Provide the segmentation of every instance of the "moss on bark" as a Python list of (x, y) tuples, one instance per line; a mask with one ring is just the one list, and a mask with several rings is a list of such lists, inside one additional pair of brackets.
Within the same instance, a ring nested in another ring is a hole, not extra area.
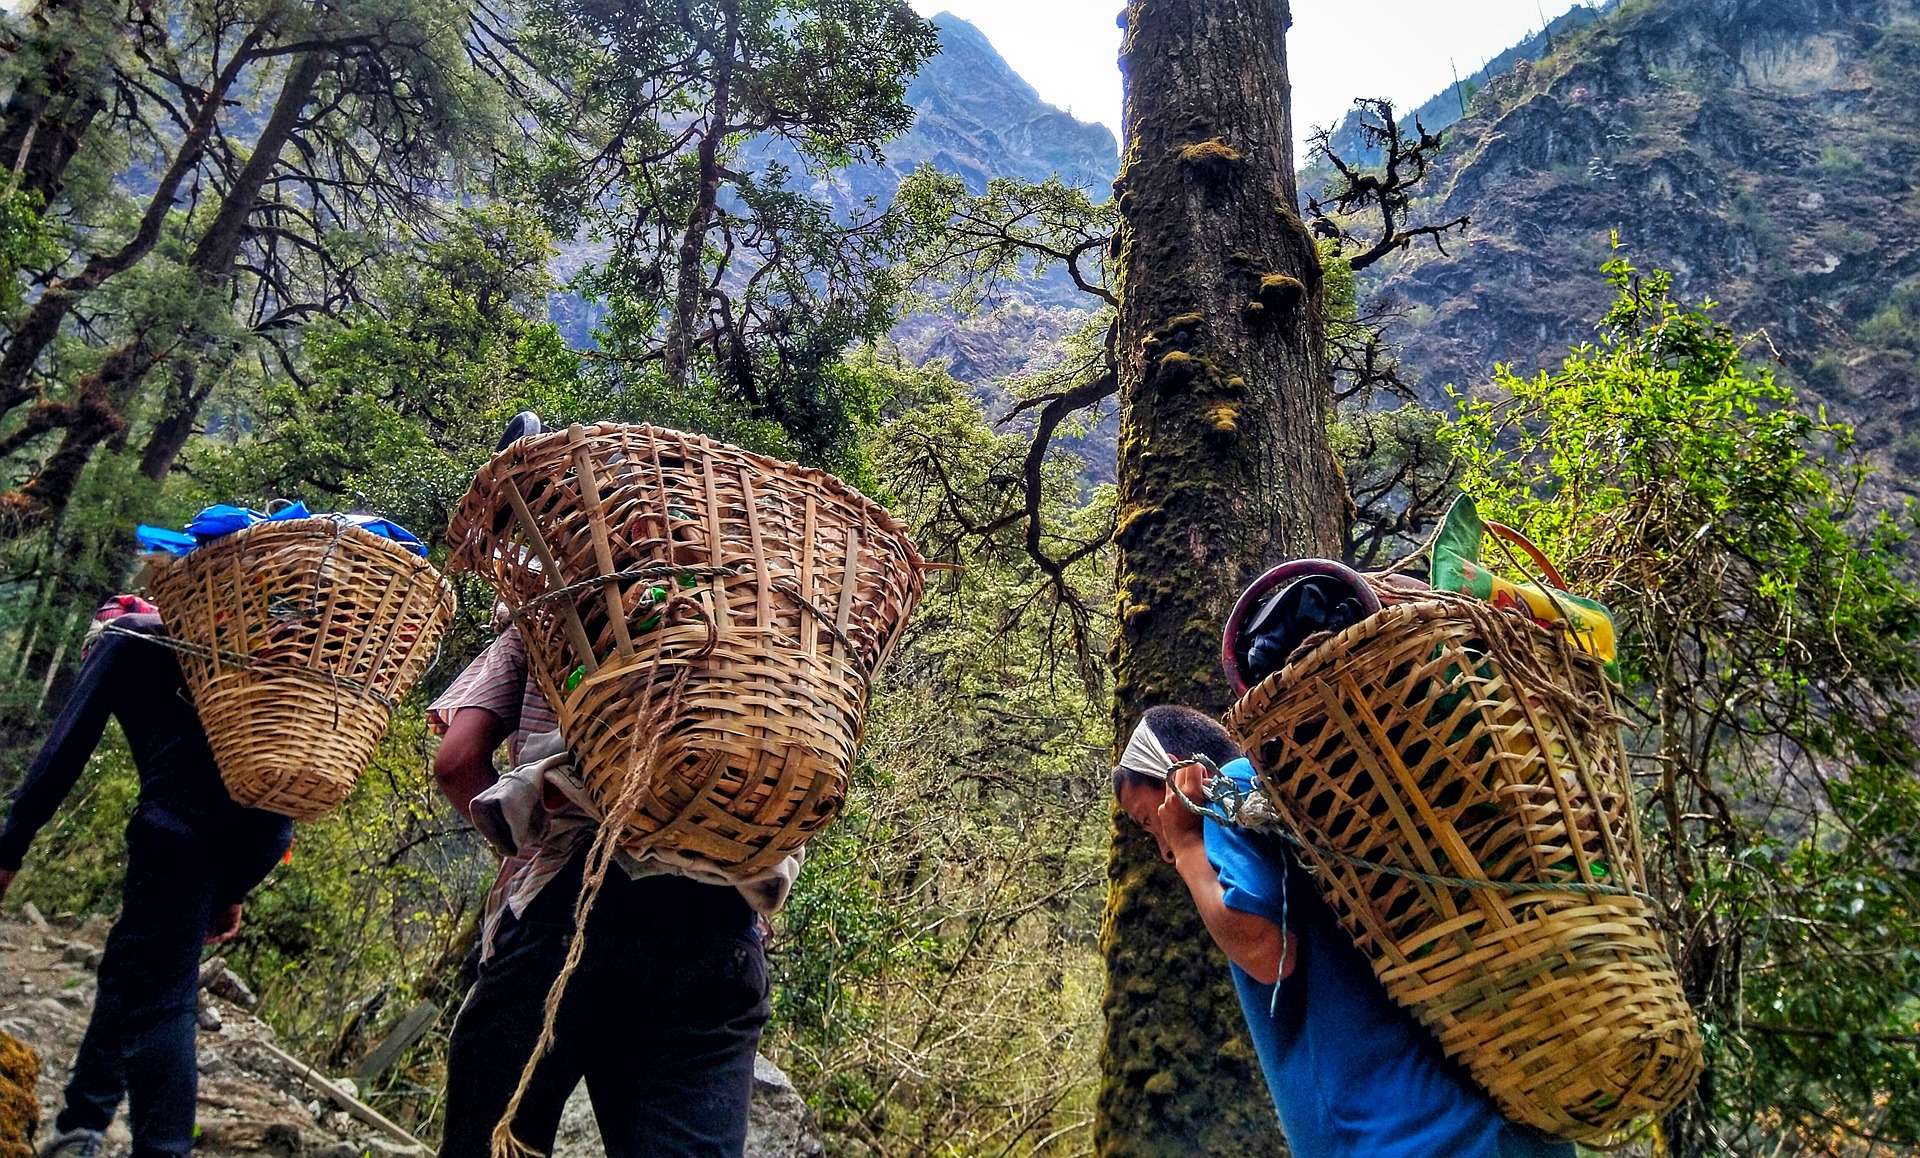
[(41, 1069), (41, 1059), (34, 1050), (9, 1034), (0, 1032), (0, 1158), (30, 1158), (35, 1152), (33, 1138), (39, 1124), (40, 1108), (37, 1093), (37, 1082)]

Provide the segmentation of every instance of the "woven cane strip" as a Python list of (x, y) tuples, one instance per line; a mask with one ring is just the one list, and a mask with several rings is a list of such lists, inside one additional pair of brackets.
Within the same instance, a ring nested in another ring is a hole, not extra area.
[[(922, 561), (902, 528), (886, 510), (824, 472), (759, 456), (700, 436), (650, 427), (609, 424), (557, 432), (518, 442), (483, 467), (448, 531), (455, 564), (483, 574), (516, 615), (536, 678), (552, 702), (592, 798), (610, 809), (632, 776), (649, 778), (629, 821), (626, 844), (684, 850), (746, 875), (793, 852), (838, 813), (859, 741), (872, 681), (922, 594)], [(633, 769), (634, 731), (655, 707), (646, 688), (680, 687), (680, 710), (664, 723), (652, 768)], [(663, 613), (655, 591), (676, 591)]]
[(1226, 717), (1333, 908), (1394, 998), (1412, 1010), (1512, 1118), (1564, 1138), (1601, 1145), (1619, 1141), (1640, 1118), (1669, 1110), (1689, 1093), (1701, 1072), (1701, 1041), (1644, 891), (1636, 821), (1609, 685), (1597, 665), (1553, 634), (1480, 602), (1437, 593), (1423, 601), (1391, 607), (1328, 640), (1247, 695)]
[(331, 519), (306, 519), (256, 525), (154, 567), (148, 584), (165, 621), (227, 789), (237, 802), (306, 821), (321, 817), (348, 797), (389, 726), (393, 704), (408, 692), (430, 663), (455, 610), (452, 589), (431, 565), (391, 541)]

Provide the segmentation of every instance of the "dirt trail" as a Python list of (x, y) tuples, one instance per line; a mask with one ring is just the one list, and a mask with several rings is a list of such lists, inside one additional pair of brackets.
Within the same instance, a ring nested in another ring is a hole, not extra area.
[[(203, 992), (202, 1028), (197, 1041), (201, 1071), (197, 1120), (202, 1132), (196, 1153), (211, 1158), (260, 1158), (421, 1158), (424, 1152), (363, 1125), (299, 1079), (297, 1073), (269, 1052), (273, 1031), (238, 1005)], [(38, 1090), (42, 1111), (41, 1138), (48, 1131), (89, 1016), (96, 985), (94, 973), (110, 922), (103, 918), (49, 920), (43, 927), (22, 913), (0, 918), (0, 1028), (39, 1051), (43, 1067)], [(123, 1113), (108, 1132), (107, 1158), (124, 1158), (131, 1147)]]

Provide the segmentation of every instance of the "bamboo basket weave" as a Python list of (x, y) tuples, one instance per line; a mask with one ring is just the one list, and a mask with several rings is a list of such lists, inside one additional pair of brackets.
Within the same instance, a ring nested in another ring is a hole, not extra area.
[(1640, 1118), (1668, 1111), (1690, 1093), (1702, 1069), (1702, 1044), (1644, 890), (1638, 828), (1609, 684), (1599, 664), (1556, 633), (1472, 598), (1435, 592), (1420, 602), (1391, 606), (1322, 643), (1250, 692), (1225, 717), (1334, 910), (1395, 1000), (1412, 1010), (1512, 1118), (1562, 1138), (1602, 1146), (1620, 1142)]
[(264, 523), (227, 535), (180, 558), (153, 563), (147, 584), (160, 609), (228, 792), (239, 803), (307, 821), (320, 818), (348, 797), (389, 726), (393, 708), (427, 669), (456, 608), (452, 589), (434, 567), (393, 541), (335, 520), (316, 518)]
[[(704, 437), (651, 427), (608, 424), (560, 431), (518, 441), (484, 465), (448, 530), (456, 564), (483, 574), (514, 613), (537, 682), (552, 704), (590, 796), (603, 813), (613, 813), (632, 775), (646, 778), (620, 840), (628, 847), (656, 847), (696, 856), (741, 879), (780, 862), (838, 814), (860, 738), (871, 684), (922, 595), (924, 562), (890, 513), (827, 473), (749, 453)], [(656, 743), (651, 767), (637, 767), (651, 740)]]

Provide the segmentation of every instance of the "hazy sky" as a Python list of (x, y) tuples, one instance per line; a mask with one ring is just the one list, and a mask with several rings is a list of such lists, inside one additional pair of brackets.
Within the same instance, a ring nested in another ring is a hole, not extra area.
[[(1346, 0), (1293, 0), (1294, 25), (1288, 38), (1297, 133), (1303, 138), (1312, 126), (1336, 122), (1357, 97), (1386, 97), (1408, 109), (1452, 84), (1454, 63), (1462, 76), (1574, 5), (1573, 0), (1375, 0), (1363, 5)], [(974, 23), (1045, 100), (1120, 131), (1121, 93), (1117, 63), (1121, 0), (911, 0), (917, 11), (930, 16), (946, 11)]]

